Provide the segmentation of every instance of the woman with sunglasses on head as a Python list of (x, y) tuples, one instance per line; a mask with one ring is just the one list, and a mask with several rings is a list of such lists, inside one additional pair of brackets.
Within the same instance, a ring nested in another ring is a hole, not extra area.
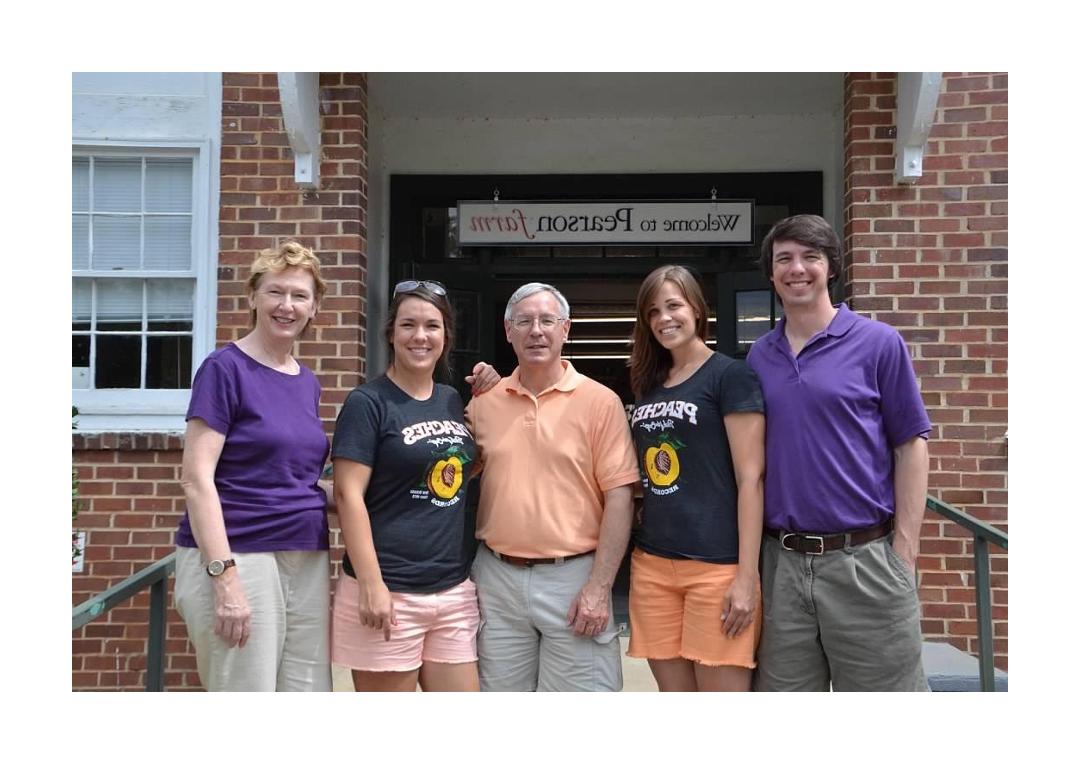
[(188, 508), (176, 534), (177, 551), (175, 601), (195, 649), (199, 679), (208, 691), (330, 691), (329, 632), (330, 567), (326, 493), (318, 483), (330, 447), (319, 416), (320, 385), (312, 372), (295, 361), (292, 347), (310, 326), (326, 288), (314, 252), (293, 241), (277, 247), (260, 252), (252, 264), (247, 293), (253, 327), (247, 335), (214, 351), (203, 361), (192, 383), (181, 477)]
[[(474, 440), (465, 425), (462, 400), (454, 388), (435, 381), (437, 372), (448, 378), (447, 359), (453, 343), (453, 315), (443, 285), (432, 281), (405, 281), (396, 285), (383, 335), (390, 346), (391, 363), (385, 374), (352, 390), (338, 417), (333, 442), (334, 490), (347, 553), (333, 601), (332, 662), (351, 668), (356, 691), (415, 691), (418, 680), (424, 691), (478, 691), (476, 640), (479, 616), (475, 587), (468, 576), (465, 539), (466, 495), (470, 466), (475, 457)], [(478, 390), (494, 384), (489, 377), (477, 382)], [(489, 366), (486, 374), (499, 378)]]
[(758, 561), (762, 530), (765, 420), (759, 382), (748, 365), (711, 350), (705, 345), (708, 311), (699, 283), (685, 267), (675, 265), (658, 268), (648, 275), (638, 291), (630, 370), (636, 402), (630, 425), (643, 475), (643, 508), (640, 526), (635, 529), (630, 588), (631, 637), (627, 655), (646, 658), (661, 691), (749, 690), (762, 619)]

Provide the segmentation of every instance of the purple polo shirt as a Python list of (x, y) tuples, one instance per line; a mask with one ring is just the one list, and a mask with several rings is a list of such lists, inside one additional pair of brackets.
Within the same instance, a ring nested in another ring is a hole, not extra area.
[[(196, 372), (186, 419), (199, 418), (226, 437), (214, 476), (231, 551), (235, 552), (302, 551), (329, 549), (325, 493), (317, 484), (329, 451), (329, 443), (317, 412), (321, 388), (313, 373), (301, 365), (299, 375), (284, 374), (261, 364), (230, 343), (210, 354)], [(177, 546), (196, 547), (186, 512), (176, 534)]]
[(917, 436), (927, 437), (931, 428), (906, 346), (897, 331), (890, 326), (856, 315), (844, 304), (826, 329), (812, 337), (796, 358), (785, 335), (785, 319), (754, 344), (746, 360), (759, 377), (765, 402), (766, 438), (765, 525), (771, 528), (810, 532), (833, 533), (874, 526), (891, 518), (895, 511), (892, 449)]

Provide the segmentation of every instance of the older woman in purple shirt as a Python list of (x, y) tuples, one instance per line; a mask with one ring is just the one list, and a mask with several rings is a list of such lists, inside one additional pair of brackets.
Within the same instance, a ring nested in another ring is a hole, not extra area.
[(294, 360), (293, 345), (315, 316), (326, 288), (315, 254), (296, 242), (260, 252), (252, 265), (247, 292), (254, 327), (246, 336), (211, 353), (197, 372), (192, 388), (181, 477), (188, 509), (178, 528), (175, 601), (195, 648), (200, 679), (207, 690), (322, 691), (331, 689), (329, 650), (329, 606), (330, 574), (326, 491), (318, 484), (330, 448), (319, 417), (320, 386), (313, 373)]

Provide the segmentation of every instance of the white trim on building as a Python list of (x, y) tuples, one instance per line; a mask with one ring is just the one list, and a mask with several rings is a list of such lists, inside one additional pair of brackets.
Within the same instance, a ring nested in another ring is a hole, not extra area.
[[(193, 162), (190, 269), (182, 272), (128, 271), (121, 277), (194, 279), (191, 376), (215, 345), (216, 323), (220, 166), (221, 74), (168, 75), (165, 79), (145, 74), (73, 75), (73, 124), (72, 155), (107, 157), (191, 157)], [(190, 389), (80, 389), (72, 388), (72, 403), (79, 408), (79, 432), (183, 432), (184, 420)], [(109, 273), (89, 270), (72, 270), (73, 277), (109, 279)], [(142, 333), (146, 333), (145, 317)]]

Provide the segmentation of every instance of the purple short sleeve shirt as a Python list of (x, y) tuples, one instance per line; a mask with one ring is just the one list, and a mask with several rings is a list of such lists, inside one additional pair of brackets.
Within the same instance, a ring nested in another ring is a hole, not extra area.
[[(321, 389), (313, 373), (301, 365), (299, 375), (288, 375), (260, 364), (231, 343), (211, 353), (196, 372), (186, 419), (199, 418), (227, 437), (214, 475), (229, 541), (233, 552), (253, 552), (299, 550), (324, 550), (329, 548), (325, 492), (317, 485), (330, 448), (317, 411)], [(186, 513), (178, 528), (176, 542), (179, 546), (196, 547)]]
[(747, 359), (761, 382), (766, 416), (765, 526), (772, 528), (807, 532), (834, 533), (874, 526), (887, 520), (895, 514), (893, 449), (916, 436), (927, 437), (931, 429), (908, 352), (898, 332), (890, 326), (856, 315), (844, 304), (827, 328), (811, 339), (796, 358), (784, 334), (784, 320), (754, 344)]

